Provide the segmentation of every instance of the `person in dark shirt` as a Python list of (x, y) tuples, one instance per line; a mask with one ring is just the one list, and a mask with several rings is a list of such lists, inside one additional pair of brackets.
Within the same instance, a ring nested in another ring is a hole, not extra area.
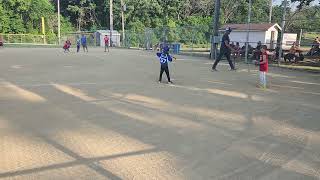
[(160, 65), (160, 71), (159, 82), (160, 84), (162, 80), (162, 76), (163, 72), (165, 72), (167, 76), (168, 82), (170, 84), (172, 84), (172, 82), (170, 78), (168, 63), (171, 62), (174, 57), (173, 57), (169, 54), (169, 50), (170, 50), (168, 46), (164, 46), (162, 52), (157, 53), (157, 57), (159, 58), (160, 63), (161, 67)]
[(253, 52), (253, 59), (255, 60), (259, 60), (259, 59), (261, 56), (261, 51), (262, 45), (261, 41), (258, 41), (257, 45), (254, 51)]
[(222, 57), (223, 56), (225, 56), (227, 59), (231, 68), (231, 70), (236, 70), (230, 57), (231, 57), (231, 52), (234, 51), (235, 51), (230, 45), (230, 40), (229, 36), (232, 31), (232, 30), (229, 26), (226, 30), (226, 31), (222, 38), (222, 44), (221, 42), (220, 52), (218, 57), (215, 61), (212, 67), (213, 72), (214, 71), (218, 71), (216, 69), (217, 64), (218, 64)]

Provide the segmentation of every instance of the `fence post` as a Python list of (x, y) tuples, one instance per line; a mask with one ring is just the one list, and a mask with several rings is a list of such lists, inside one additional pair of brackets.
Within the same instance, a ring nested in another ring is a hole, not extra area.
[(280, 62), (282, 58), (282, 54), (283, 50), (282, 48), (284, 35), (285, 29), (286, 14), (287, 6), (287, 0), (284, 0), (284, 8), (282, 20), (282, 24), (281, 29), (282, 27), (281, 38), (279, 50), (279, 55), (278, 64), (280, 67), (281, 62)]
[(194, 28), (192, 27), (191, 26), (192, 30), (192, 53), (194, 53), (194, 35), (195, 37), (194, 32)]

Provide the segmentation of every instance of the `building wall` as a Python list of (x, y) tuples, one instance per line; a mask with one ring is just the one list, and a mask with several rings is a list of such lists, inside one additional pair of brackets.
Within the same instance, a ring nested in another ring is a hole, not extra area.
[[(252, 47), (256, 47), (258, 41), (262, 41), (260, 42), (264, 43), (266, 42), (265, 38), (266, 32), (250, 32), (249, 35), (249, 43)], [(239, 32), (235, 31), (230, 34), (230, 41), (233, 42), (239, 42), (240, 44), (240, 46), (244, 46), (246, 41), (247, 33), (248, 32)]]
[[(265, 42), (269, 49), (271, 47), (275, 48), (276, 46), (278, 35), (278, 31), (275, 27), (271, 27), (268, 31), (265, 32)], [(274, 31), (274, 39), (272, 43), (271, 40), (272, 31)], [(270, 44), (273, 43), (273, 46)]]

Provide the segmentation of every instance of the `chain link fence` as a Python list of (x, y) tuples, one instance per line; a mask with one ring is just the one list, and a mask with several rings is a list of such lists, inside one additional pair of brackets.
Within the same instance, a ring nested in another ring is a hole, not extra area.
[(24, 34), (0, 34), (0, 39), (6, 44), (23, 44), (42, 45), (56, 45), (58, 44), (58, 40), (57, 36), (53, 34), (51, 35), (42, 35)]
[(121, 45), (128, 48), (140, 48), (148, 50), (155, 50), (160, 47), (161, 43), (174, 44), (179, 44), (181, 52), (200, 52), (209, 53), (210, 47), (210, 35), (209, 26), (185, 26), (181, 27), (167, 27), (151, 28), (147, 28), (141, 31), (125, 31), (125, 42)]

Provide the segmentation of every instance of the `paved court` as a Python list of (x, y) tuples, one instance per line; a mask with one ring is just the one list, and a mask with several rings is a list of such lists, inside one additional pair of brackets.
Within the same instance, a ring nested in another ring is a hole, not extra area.
[(203, 179), (248, 180), (253, 179), (266, 180), (281, 179), (279, 180), (320, 179), (320, 74), (316, 74), (271, 68), (269, 74), (270, 90), (262, 90), (255, 87), (258, 76), (256, 67), (250, 65), (250, 73), (247, 65), (241, 64), (237, 72), (228, 72), (228, 65), (224, 62), (218, 66), (219, 72), (210, 72), (211, 61), (193, 57), (178, 56), (178, 60), (170, 66), (174, 85), (158, 84), (159, 63), (153, 54), (142, 51), (118, 49), (105, 54), (102, 49), (89, 49), (89, 53), (63, 53), (61, 49), (0, 49), (0, 180), (55, 179), (90, 179), (94, 180), (105, 179), (192, 179), (199, 180)]

